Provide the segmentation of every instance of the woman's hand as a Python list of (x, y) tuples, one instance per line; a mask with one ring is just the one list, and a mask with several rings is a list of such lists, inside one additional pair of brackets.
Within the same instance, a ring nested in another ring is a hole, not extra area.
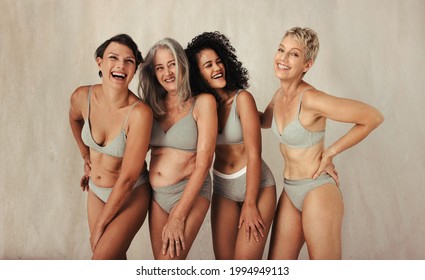
[(264, 233), (263, 231), (265, 228), (264, 222), (260, 215), (258, 210), (255, 205), (251, 206), (244, 203), (241, 212), (238, 229), (241, 229), (242, 225), (244, 224), (246, 235), (246, 241), (249, 242), (251, 238), (251, 233), (257, 243), (261, 238), (264, 238)]
[(80, 181), (80, 185), (82, 189), (83, 192), (89, 190), (89, 184), (88, 184), (90, 176), (91, 168), (91, 166), (90, 155), (88, 154), (83, 157), (84, 163), (84, 174), (81, 179)]
[(338, 173), (335, 168), (335, 166), (332, 161), (334, 157), (330, 156), (326, 151), (322, 153), (321, 161), (319, 167), (313, 176), (313, 179), (317, 179), (323, 172), (325, 172), (331, 176), (335, 181), (339, 186), (339, 184)]
[(84, 174), (81, 179), (80, 184), (81, 187), (83, 192), (85, 191), (89, 191), (89, 177), (90, 179), (89, 175)]
[(180, 256), (181, 251), (186, 249), (184, 237), (185, 221), (176, 217), (170, 215), (168, 221), (163, 229), (162, 236), (162, 240), (163, 244), (162, 249), (162, 255), (166, 255), (168, 250), (171, 258), (174, 258), (175, 255)]

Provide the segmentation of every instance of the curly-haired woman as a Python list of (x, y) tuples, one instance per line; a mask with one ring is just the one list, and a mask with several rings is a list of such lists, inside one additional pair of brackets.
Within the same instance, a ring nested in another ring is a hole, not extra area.
[(217, 32), (205, 32), (193, 39), (188, 45), (186, 51), (190, 64), (190, 74), (191, 86), (194, 93), (208, 92), (214, 95), (218, 101), (218, 132), (213, 173), (213, 195), (211, 207), (211, 216), (214, 252), (216, 259), (261, 259), (276, 206), (276, 191), (274, 178), (268, 166), (261, 158), (261, 131), (256, 104), (254, 98), (246, 89), (248, 85), (248, 72), (238, 60), (234, 49), (226, 36)]

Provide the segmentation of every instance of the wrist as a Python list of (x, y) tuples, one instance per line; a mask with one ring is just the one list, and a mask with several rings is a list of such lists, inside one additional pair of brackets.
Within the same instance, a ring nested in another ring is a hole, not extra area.
[(338, 154), (336, 149), (333, 147), (327, 147), (329, 148), (325, 149), (322, 155), (322, 157), (327, 158), (331, 158), (331, 159), (335, 157)]
[(169, 219), (172, 219), (173, 218), (183, 222), (186, 220), (186, 216), (182, 214), (175, 211), (174, 210), (175, 208), (170, 212)]
[(244, 204), (243, 202), (243, 206), (248, 207), (256, 207), (256, 200), (252, 199), (245, 199)]

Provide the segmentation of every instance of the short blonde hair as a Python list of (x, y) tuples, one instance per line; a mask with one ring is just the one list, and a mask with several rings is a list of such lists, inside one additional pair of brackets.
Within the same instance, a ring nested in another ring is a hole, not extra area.
[(305, 52), (305, 60), (306, 62), (311, 60), (315, 61), (319, 51), (319, 41), (318, 36), (316, 32), (310, 28), (293, 27), (286, 32), (283, 38), (285, 38), (289, 36), (293, 37), (303, 45)]

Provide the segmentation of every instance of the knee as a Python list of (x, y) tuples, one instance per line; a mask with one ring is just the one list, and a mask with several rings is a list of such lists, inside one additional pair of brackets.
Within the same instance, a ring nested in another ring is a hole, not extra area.
[(112, 252), (112, 250), (103, 249), (103, 250), (100, 248), (95, 248), (94, 252), (93, 250), (92, 260), (125, 260), (126, 258), (126, 252)]

